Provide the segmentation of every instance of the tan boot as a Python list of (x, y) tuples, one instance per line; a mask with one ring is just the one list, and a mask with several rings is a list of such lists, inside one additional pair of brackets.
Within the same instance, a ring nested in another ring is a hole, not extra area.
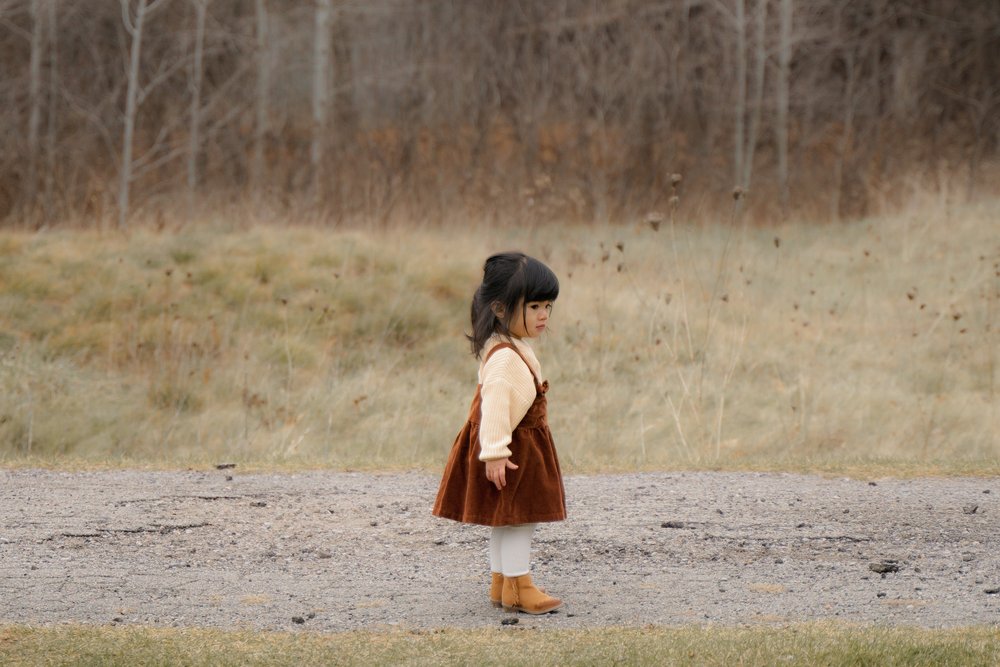
[(502, 595), (504, 579), (503, 575), (499, 573), (491, 572), (492, 577), (491, 584), (489, 591), (489, 597), (491, 602), (494, 607), (502, 607)]
[(517, 577), (503, 577), (502, 606), (507, 611), (519, 611), (531, 614), (544, 614), (552, 611), (562, 606), (561, 600), (547, 595), (533, 584), (530, 574)]

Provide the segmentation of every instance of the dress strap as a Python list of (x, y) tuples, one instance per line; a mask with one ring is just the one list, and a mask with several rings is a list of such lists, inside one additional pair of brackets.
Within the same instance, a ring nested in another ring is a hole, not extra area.
[(504, 348), (509, 348), (514, 349), (517, 353), (516, 347), (510, 343), (502, 342), (491, 348), (483, 360), (484, 365), (488, 362), (492, 355), (497, 351)]
[(536, 387), (536, 393), (544, 393), (543, 386), (535, 374), (530, 365), (521, 352), (514, 344), (507, 342), (501, 342), (492, 348), (487, 354), (483, 361), (484, 365), (497, 350), (504, 348), (508, 348), (513, 350), (527, 367)]

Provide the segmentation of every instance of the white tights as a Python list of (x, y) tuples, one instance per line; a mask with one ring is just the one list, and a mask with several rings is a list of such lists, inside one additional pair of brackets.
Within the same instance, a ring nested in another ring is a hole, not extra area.
[(509, 577), (516, 577), (530, 573), (530, 552), (532, 535), (537, 524), (531, 523), (518, 525), (493, 527), (490, 537), (489, 553), (491, 571)]

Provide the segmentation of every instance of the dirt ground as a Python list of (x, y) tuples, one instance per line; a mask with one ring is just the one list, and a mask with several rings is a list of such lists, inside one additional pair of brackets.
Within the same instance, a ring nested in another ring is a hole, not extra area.
[(520, 627), (582, 628), (601, 626), (778, 623), (833, 619), (851, 622), (939, 627), (1000, 622), (1000, 480), (975, 478), (858, 480), (787, 474), (709, 473), (653, 473), (567, 477), (569, 520), (539, 527), (533, 554), (535, 581), (567, 602), (560, 611), (541, 617), (506, 614), (487, 603), (487, 529), (437, 519), (429, 514), (439, 480), (434, 475), (313, 472), (301, 474), (243, 474), (236, 468), (205, 472), (60, 472), (33, 470), (0, 470), (0, 623), (83, 623), (327, 631), (499, 626), (504, 619), (517, 618)]

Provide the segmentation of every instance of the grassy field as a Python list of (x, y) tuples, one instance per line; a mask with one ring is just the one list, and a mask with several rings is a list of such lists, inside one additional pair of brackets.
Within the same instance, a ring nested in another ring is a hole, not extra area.
[(746, 225), (739, 215), (713, 224), (692, 224), (682, 212), (611, 226), (409, 229), (368, 232), (278, 225), (241, 227), (209, 219), (172, 233), (139, 228), (128, 234), (76, 231), (0, 232), (0, 460), (4, 465), (137, 466), (196, 466), (225, 461), (263, 467), (440, 468), (474, 391), (476, 365), (464, 341), (469, 300), (487, 254), (516, 247), (546, 260), (562, 279), (550, 335), (536, 346), (549, 380), (551, 424), (568, 472), (662, 468), (772, 469), (905, 474), (1000, 473), (1000, 227), (1000, 201), (959, 207), (931, 201), (904, 214), (840, 225)]
[(817, 624), (787, 627), (606, 629), (582, 631), (556, 631), (506, 630), (366, 633), (333, 634), (236, 632), (135, 628), (33, 628), (0, 626), (0, 660), (6, 665), (157, 665), (162, 664), (207, 665), (444, 665), (455, 664), (512, 665), (593, 665), (602, 664), (655, 665), (895, 665), (920, 666), (996, 665), (1000, 660), (1000, 639), (995, 628), (971, 628), (944, 630), (866, 628)]

